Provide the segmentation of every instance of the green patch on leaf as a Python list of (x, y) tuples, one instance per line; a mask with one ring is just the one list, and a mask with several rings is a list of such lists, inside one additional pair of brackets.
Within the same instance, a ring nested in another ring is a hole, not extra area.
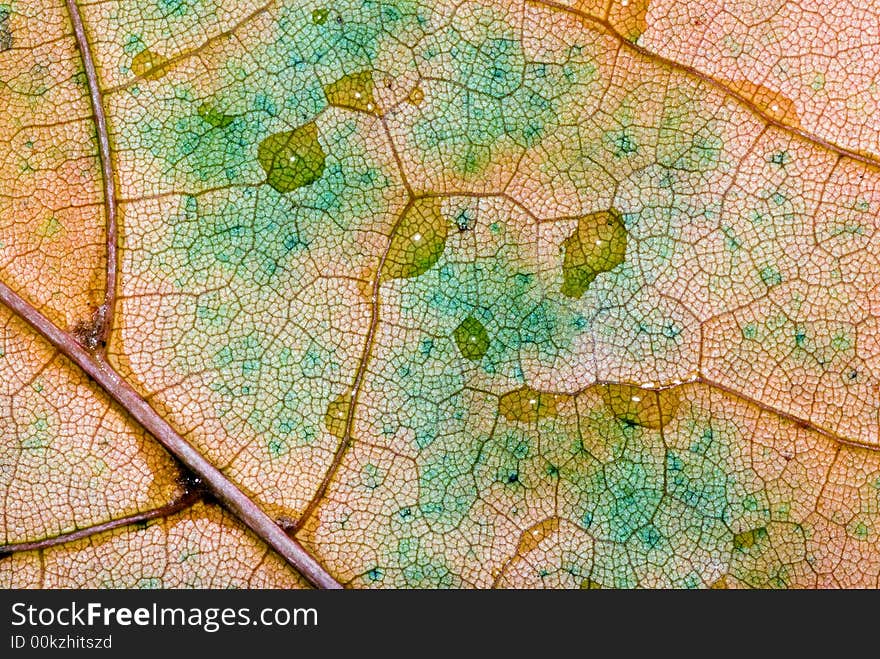
[(656, 430), (661, 429), (670, 422), (677, 412), (680, 402), (678, 394), (675, 389), (668, 389), (657, 392), (626, 384), (600, 385), (600, 392), (605, 403), (617, 419), (626, 423)]
[(453, 337), (458, 348), (462, 355), (467, 359), (474, 361), (479, 361), (487, 353), (490, 343), (489, 336), (483, 324), (477, 319), (472, 316), (467, 316), (458, 326), (453, 333)]
[(328, 19), (329, 15), (329, 10), (325, 8), (319, 8), (312, 11), (311, 18), (313, 24), (318, 25), (322, 25), (326, 23)]
[(579, 218), (576, 229), (563, 243), (564, 258), (563, 263), (563, 281), (561, 292), (568, 297), (579, 298), (587, 290), (598, 274), (612, 270), (624, 261), (627, 244), (627, 231), (619, 212), (614, 209), (590, 214)]
[(441, 213), (439, 200), (432, 198), (422, 198), (413, 202), (404, 213), (394, 228), (387, 254), (382, 265), (382, 277), (387, 279), (416, 277), (426, 272), (438, 261), (444, 250), (450, 224)]
[(524, 423), (533, 423), (541, 419), (555, 417), (558, 413), (558, 407), (564, 396), (540, 392), (526, 385), (501, 396), (499, 400), (499, 413), (509, 421)]
[(201, 103), (198, 108), (198, 116), (214, 128), (218, 128), (222, 129), (227, 127), (233, 122), (237, 115), (223, 113), (219, 111), (212, 105), (208, 103)]
[(761, 527), (739, 533), (734, 535), (733, 541), (735, 550), (741, 552), (748, 552), (766, 542), (769, 537), (766, 528)]
[(380, 111), (374, 97), (373, 71), (367, 70), (346, 75), (331, 83), (324, 85), (323, 89), (329, 105), (355, 110), (362, 112), (378, 114)]
[(318, 130), (315, 122), (310, 122), (293, 130), (280, 132), (270, 135), (261, 141), (258, 148), (257, 158), (267, 177), (267, 183), (280, 193), (287, 193), (312, 183), (319, 179), (324, 171), (326, 155), (318, 139)]

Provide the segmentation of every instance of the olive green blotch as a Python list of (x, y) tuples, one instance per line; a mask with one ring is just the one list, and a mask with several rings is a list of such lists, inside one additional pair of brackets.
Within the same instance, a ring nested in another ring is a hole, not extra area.
[(0, 52), (10, 49), (12, 47), (13, 39), (12, 33), (8, 25), (8, 20), (11, 12), (9, 6), (5, 5), (0, 5)]
[(223, 113), (219, 111), (213, 106), (207, 103), (201, 103), (198, 108), (198, 114), (201, 119), (214, 128), (218, 128), (222, 129), (227, 127), (233, 122), (237, 115)]
[(381, 112), (374, 98), (374, 88), (373, 71), (367, 70), (346, 75), (332, 83), (324, 85), (323, 89), (327, 100), (330, 105), (373, 114), (380, 114)]
[(391, 241), (381, 269), (381, 277), (387, 279), (416, 277), (427, 271), (438, 261), (444, 250), (450, 224), (441, 213), (440, 200), (435, 198), (418, 198), (409, 205), (392, 231)]
[(348, 420), (351, 403), (351, 395), (348, 393), (343, 393), (333, 400), (328, 406), (324, 419), (325, 426), (332, 436), (340, 440), (344, 439), (348, 425)]
[(485, 355), (488, 350), (490, 343), (489, 335), (484, 326), (479, 320), (471, 316), (467, 316), (458, 326), (453, 333), (453, 337), (460, 352), (465, 358), (474, 361), (479, 361)]
[(312, 23), (316, 25), (322, 25), (326, 23), (328, 19), (329, 15), (329, 10), (325, 8), (319, 8), (314, 10), (313, 10), (311, 15)]
[(554, 417), (558, 415), (558, 406), (566, 397), (562, 395), (540, 392), (528, 386), (523, 386), (501, 396), (499, 400), (499, 413), (509, 421), (525, 423), (533, 423), (541, 419)]
[(167, 62), (166, 58), (154, 52), (147, 48), (141, 51), (134, 56), (132, 61), (131, 68), (132, 72), (137, 76), (150, 80), (155, 80), (160, 78), (165, 75), (166, 71), (165, 66)]
[(267, 183), (280, 193), (287, 193), (312, 183), (322, 176), (325, 165), (326, 155), (318, 139), (318, 130), (315, 122), (310, 122), (293, 130), (276, 133), (268, 136), (260, 142), (257, 154), (258, 161), (267, 175)]
[(581, 297), (599, 273), (610, 271), (624, 261), (627, 243), (627, 232), (620, 213), (613, 208), (606, 211), (599, 211), (579, 218), (577, 226), (572, 234), (563, 241), (564, 258), (563, 263), (563, 281), (561, 292), (568, 297), (575, 298)]
[(747, 552), (753, 548), (767, 540), (769, 536), (766, 528), (762, 527), (735, 534), (733, 539), (734, 549), (741, 552)]
[(581, 582), (580, 589), (603, 589), (601, 584), (591, 579), (587, 578)]
[(604, 402), (618, 420), (634, 425), (655, 430), (659, 430), (666, 426), (675, 416), (680, 404), (679, 396), (675, 388), (658, 391), (651, 390), (628, 384), (608, 384), (600, 385), (600, 392)]

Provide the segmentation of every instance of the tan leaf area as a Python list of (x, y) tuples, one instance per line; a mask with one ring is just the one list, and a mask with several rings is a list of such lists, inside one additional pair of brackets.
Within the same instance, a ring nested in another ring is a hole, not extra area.
[(64, 328), (90, 318), (102, 295), (105, 264), (102, 189), (95, 130), (83, 68), (69, 24), (63, 2), (51, 1), (38, 6), (4, 5), (0, 42), (0, 174), (0, 277)]
[(805, 2), (714, 0), (710, 2), (690, 3), (673, 0), (651, 0), (647, 14), (646, 28), (637, 43), (650, 51), (695, 68), (702, 73), (717, 79), (735, 81), (732, 86), (773, 118), (811, 133), (834, 144), (876, 158), (880, 150), (880, 125), (876, 120), (880, 93), (876, 62), (880, 56), (880, 42), (876, 28), (880, 15), (876, 6), (851, 0), (809, 0)]
[(0, 313), (0, 438), (0, 493), (5, 504), (0, 512), (0, 536), (9, 546), (54, 537), (164, 505), (177, 495), (179, 470), (159, 446), (65, 358), (3, 309)]
[(60, 547), (22, 553), (0, 563), (0, 584), (6, 588), (301, 588), (308, 585), (230, 516), (216, 507), (196, 504), (189, 510), (143, 525), (106, 532)]

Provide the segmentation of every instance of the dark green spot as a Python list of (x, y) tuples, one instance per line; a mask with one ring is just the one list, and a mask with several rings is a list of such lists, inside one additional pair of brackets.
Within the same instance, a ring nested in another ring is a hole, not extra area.
[(12, 47), (13, 39), (12, 33), (8, 25), (8, 20), (11, 12), (9, 5), (0, 5), (0, 52), (7, 50)]
[(267, 175), (267, 183), (280, 193), (287, 193), (312, 183), (321, 177), (324, 170), (326, 155), (318, 140), (318, 131), (315, 122), (310, 122), (293, 130), (272, 134), (262, 140), (258, 148), (257, 159)]
[(765, 527), (761, 527), (736, 534), (733, 539), (735, 550), (742, 552), (747, 552), (763, 542), (769, 537)]
[(162, 55), (155, 53), (149, 49), (145, 48), (135, 55), (132, 60), (131, 69), (136, 76), (144, 78), (148, 80), (155, 80), (164, 76), (166, 71), (165, 66), (167, 61)]
[(675, 388), (654, 391), (627, 384), (607, 384), (599, 385), (602, 398), (606, 405), (618, 420), (628, 425), (660, 430), (674, 418), (680, 404), (678, 393)]
[(721, 229), (726, 238), (725, 242), (726, 246), (730, 251), (734, 251), (738, 250), (741, 246), (740, 242), (733, 231), (730, 227), (722, 227)]
[(614, 139), (615, 145), (615, 156), (620, 157), (628, 155), (637, 151), (637, 147), (633, 138), (624, 130), (620, 132), (618, 136)]
[(790, 157), (787, 151), (783, 151), (775, 153), (771, 156), (771, 163), (776, 165), (783, 166), (789, 162)]
[(328, 406), (324, 419), (324, 425), (332, 436), (340, 440), (345, 439), (346, 432), (348, 428), (351, 402), (351, 395), (347, 393), (343, 393), (336, 397)]
[(272, 457), (278, 457), (286, 453), (287, 453), (288, 448), (286, 444), (283, 440), (276, 438), (272, 438), (268, 440), (267, 446), (269, 453)]
[(858, 540), (864, 540), (868, 537), (870, 532), (868, 527), (863, 521), (859, 521), (851, 528), (851, 532)]
[(614, 209), (601, 211), (581, 217), (575, 230), (563, 243), (564, 258), (563, 263), (563, 281), (561, 292), (568, 297), (577, 298), (581, 297), (599, 273), (610, 271), (624, 261), (627, 242), (627, 232), (619, 212)]
[(223, 113), (218, 111), (211, 105), (207, 103), (202, 103), (198, 109), (198, 116), (214, 128), (218, 128), (222, 129), (227, 127), (233, 122), (237, 115)]
[(772, 266), (768, 266), (761, 270), (760, 275), (762, 282), (769, 287), (780, 284), (782, 281), (782, 277), (778, 270)]
[(559, 404), (566, 396), (540, 392), (526, 385), (501, 396), (499, 400), (499, 413), (510, 421), (528, 423), (533, 423), (541, 419), (557, 416)]
[(457, 346), (462, 355), (467, 359), (474, 361), (479, 361), (487, 353), (490, 343), (489, 336), (483, 324), (478, 320), (471, 316), (467, 316), (452, 333)]
[(374, 83), (372, 71), (368, 70), (346, 75), (335, 81), (322, 87), (328, 102), (331, 105), (368, 113), (380, 114), (380, 111), (374, 97)]
[(419, 276), (428, 270), (438, 261), (444, 250), (449, 228), (449, 224), (441, 213), (439, 200), (435, 198), (421, 198), (414, 201), (406, 210), (394, 228), (386, 257), (382, 265), (382, 278), (407, 278)]
[(311, 15), (312, 23), (316, 25), (321, 25), (325, 24), (329, 16), (329, 10), (325, 8), (320, 8), (313, 10)]

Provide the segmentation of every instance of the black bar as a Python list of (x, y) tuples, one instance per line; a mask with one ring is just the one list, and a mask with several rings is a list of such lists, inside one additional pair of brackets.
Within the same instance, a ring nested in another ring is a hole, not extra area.
[(52, 652), (112, 656), (141, 655), (178, 657), (185, 652), (215, 652), (224, 657), (284, 650), (284, 656), (359, 656), (467, 657), (486, 652), (487, 657), (529, 656), (535, 659), (567, 654), (566, 648), (577, 648), (576, 656), (677, 656), (701, 649), (706, 657), (725, 656), (720, 648), (740, 646), (741, 654), (763, 656), (776, 644), (790, 657), (801, 642), (807, 644), (813, 657), (823, 635), (834, 643), (834, 656), (841, 656), (848, 643), (866, 643), (860, 656), (877, 656), (876, 621), (877, 591), (833, 593), (578, 591), (533, 592), (399, 591), (326, 592), (316, 591), (6, 591), (0, 591), (0, 657)]

